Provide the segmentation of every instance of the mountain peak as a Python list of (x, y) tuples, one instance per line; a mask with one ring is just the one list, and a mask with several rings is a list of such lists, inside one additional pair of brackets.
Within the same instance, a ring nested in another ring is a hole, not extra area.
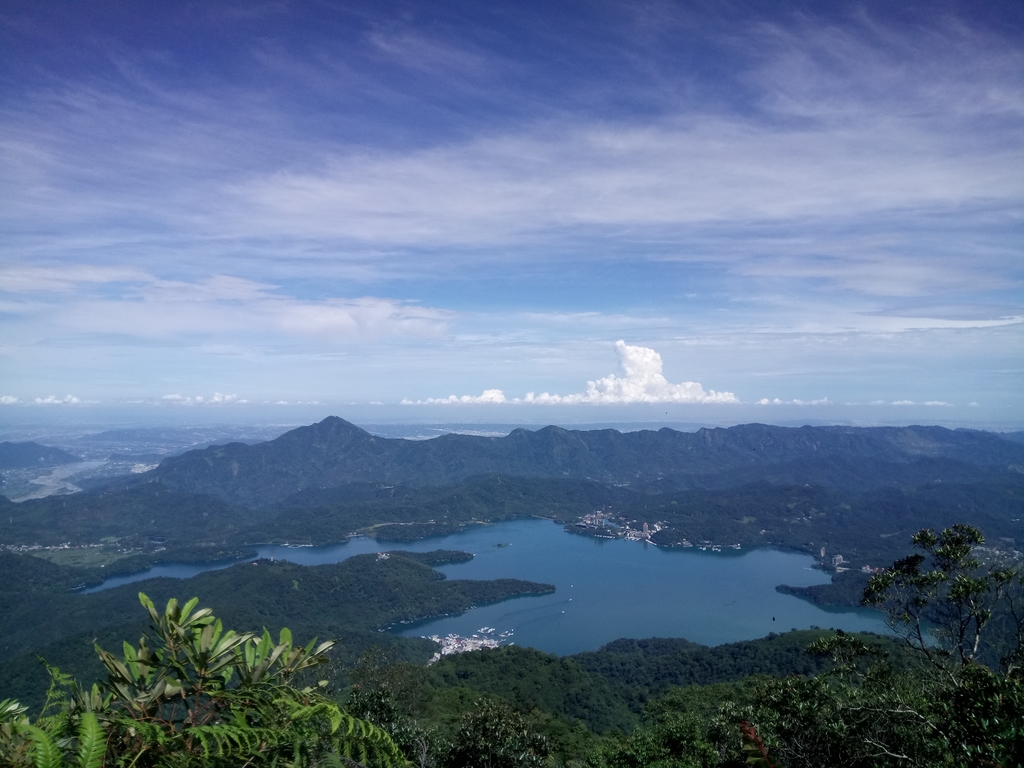
[(321, 421), (307, 426), (299, 427), (283, 434), (274, 441), (290, 442), (294, 441), (311, 442), (346, 440), (372, 438), (369, 432), (337, 416), (329, 416)]

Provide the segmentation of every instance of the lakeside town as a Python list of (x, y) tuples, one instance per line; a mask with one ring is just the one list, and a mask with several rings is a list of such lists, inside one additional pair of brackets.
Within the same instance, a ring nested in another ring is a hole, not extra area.
[[(706, 540), (695, 543), (686, 538), (682, 538), (676, 543), (667, 544), (652, 540), (652, 536), (666, 527), (668, 523), (662, 522), (649, 523), (644, 522), (637, 528), (638, 521), (614, 516), (611, 512), (596, 510), (580, 518), (577, 522), (563, 526), (564, 530), (600, 538), (640, 541), (656, 546), (694, 548), (703, 551), (720, 552), (727, 549), (741, 550), (741, 543), (718, 543)], [(851, 570), (851, 565), (841, 553), (826, 557), (826, 549), (822, 546), (816, 567), (826, 571), (840, 573)], [(879, 572), (880, 568), (865, 564), (857, 570), (868, 575)]]
[[(647, 523), (643, 522), (638, 529), (630, 526), (637, 525), (637, 520), (627, 521), (621, 517), (615, 517), (612, 513), (601, 510), (596, 510), (580, 518), (576, 523), (568, 524), (563, 528), (568, 532), (581, 533), (599, 538), (620, 539), (631, 541), (640, 541), (658, 546), (658, 542), (652, 540), (652, 536), (668, 525), (664, 522)], [(695, 544), (684, 537), (676, 546), (697, 548), (703, 551), (712, 551), (719, 552), (725, 549), (739, 550), (742, 546), (738, 543), (716, 543), (709, 541), (702, 541)]]
[(440, 645), (440, 650), (434, 654), (428, 662), (429, 666), (445, 656), (461, 653), (471, 652), (488, 648), (495, 648), (505, 645), (515, 645), (510, 639), (515, 630), (508, 630), (498, 633), (495, 627), (480, 627), (477, 632), (467, 637), (452, 633), (444, 636), (432, 635), (422, 637)]

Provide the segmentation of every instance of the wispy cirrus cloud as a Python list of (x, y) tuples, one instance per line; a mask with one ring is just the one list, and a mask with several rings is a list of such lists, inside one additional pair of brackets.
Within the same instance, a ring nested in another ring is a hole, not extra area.
[[(623, 115), (614, 121), (562, 110), (536, 118), (521, 115), (505, 130), (491, 123), (468, 137), (427, 136), (415, 146), (349, 144), (323, 135), (309, 142), (274, 102), (235, 87), (218, 100), (198, 89), (188, 92), (131, 75), (147, 98), (127, 98), (123, 89), (105, 91), (95, 85), (50, 89), (10, 112), (4, 124), (11, 156), (8, 217), (74, 224), (79, 239), (86, 221), (111, 238), (132, 240), (145, 231), (141, 252), (187, 236), (191, 246), (243, 242), (269, 262), (284, 242), (308, 256), (329, 252), (333, 262), (366, 247), (383, 249), (376, 268), (427, 266), (412, 254), (427, 246), (453, 249), (428, 267), (436, 273), (467, 259), (509, 260), (508, 240), (522, 244), (513, 260), (531, 260), (538, 246), (563, 246), (589, 234), (623, 242), (701, 239), (705, 227), (723, 226), (686, 258), (740, 264), (741, 275), (776, 274), (804, 280), (824, 276), (847, 288), (886, 295), (893, 285), (949, 287), (953, 258), (902, 253), (902, 245), (857, 254), (843, 249), (852, 229), (887, 212), (903, 219), (891, 229), (953, 209), (1001, 210), (1024, 200), (1024, 184), (1014, 170), (1024, 164), (1024, 91), (1018, 79), (1022, 54), (1003, 40), (934, 19), (926, 35), (885, 29), (868, 21), (843, 27), (806, 20), (799, 24), (751, 23), (729, 31), (748, 96), (743, 105), (662, 100), (657, 115)], [(421, 29), (368, 31), (370, 48), (440, 68), (501, 58), (427, 37)], [(785, 264), (791, 232), (777, 233), (779, 247), (733, 248), (750, 237), (734, 225), (786, 221), (814, 240), (813, 250), (831, 258)], [(1006, 273), (1008, 259), (992, 253), (997, 275)], [(85, 161), (91, 154), (103, 154), (103, 165)], [(975, 258), (974, 275), (987, 271)]]
[(451, 312), (418, 306), (410, 302), (378, 297), (324, 298), (317, 301), (302, 300), (279, 291), (277, 286), (223, 274), (192, 281), (162, 279), (141, 270), (85, 266), (68, 269), (0, 265), (4, 312), (75, 334), (117, 334), (141, 337), (271, 333), (331, 341), (361, 341), (393, 336), (428, 337), (442, 334), (452, 318)]

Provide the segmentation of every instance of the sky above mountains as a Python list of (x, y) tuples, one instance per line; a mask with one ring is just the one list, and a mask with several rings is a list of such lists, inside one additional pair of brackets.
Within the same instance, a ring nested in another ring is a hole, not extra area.
[(10, 0), (0, 12), (0, 421), (144, 412), (149, 419), (270, 414), (300, 422), (329, 413), (381, 420), (603, 421), (616, 418), (703, 421), (1024, 424), (1024, 7), (1018, 3), (346, 2), (75, 3)]

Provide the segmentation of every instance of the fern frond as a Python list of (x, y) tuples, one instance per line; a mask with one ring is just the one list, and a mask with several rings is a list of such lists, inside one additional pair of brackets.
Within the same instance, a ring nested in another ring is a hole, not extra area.
[(259, 751), (262, 745), (279, 737), (273, 730), (242, 727), (231, 724), (214, 724), (190, 728), (186, 733), (200, 743), (205, 759), (228, 757), (245, 753), (249, 754)]
[(132, 738), (137, 739), (147, 746), (160, 746), (168, 742), (168, 736), (161, 726), (153, 723), (123, 716), (112, 719), (111, 724)]
[(22, 726), (22, 730), (30, 740), (30, 754), (35, 768), (60, 768), (62, 761), (62, 754), (60, 748), (52, 737), (40, 728), (27, 724)]
[(78, 752), (79, 768), (101, 768), (106, 750), (106, 741), (105, 734), (96, 715), (90, 712), (82, 714), (78, 737), (79, 743)]

